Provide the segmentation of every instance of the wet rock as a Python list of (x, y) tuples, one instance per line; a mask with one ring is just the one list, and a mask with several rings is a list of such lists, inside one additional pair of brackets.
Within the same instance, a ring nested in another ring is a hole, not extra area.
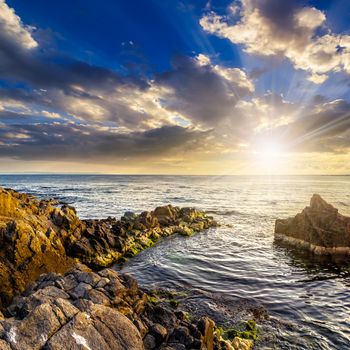
[(121, 261), (126, 258), (132, 257), (144, 249), (153, 245), (155, 241), (162, 237), (165, 237), (175, 233), (190, 235), (218, 224), (213, 219), (204, 215), (203, 213), (191, 208), (182, 209), (168, 205), (169, 206), (159, 207), (152, 212), (142, 212), (139, 216), (132, 213), (127, 213), (119, 220), (111, 218), (100, 220), (89, 220), (83, 221), (83, 226), (80, 231), (80, 235), (72, 243), (66, 246), (68, 250), (68, 255), (78, 258), (82, 262), (92, 267), (107, 267), (116, 262)]
[(311, 199), (310, 206), (306, 207), (303, 211), (292, 218), (276, 220), (275, 227), (275, 237), (277, 242), (284, 242), (289, 244), (307, 249), (316, 254), (350, 254), (350, 218), (339, 214), (337, 209), (322, 199), (320, 195), (314, 194)]

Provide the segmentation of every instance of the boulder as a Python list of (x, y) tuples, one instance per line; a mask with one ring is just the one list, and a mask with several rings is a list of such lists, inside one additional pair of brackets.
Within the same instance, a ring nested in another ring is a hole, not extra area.
[(337, 209), (323, 199), (318, 194), (314, 194), (311, 199), (310, 204), (303, 211), (292, 218), (276, 220), (275, 227), (275, 238), (277, 242), (284, 242), (289, 244), (307, 249), (316, 254), (350, 254), (350, 218), (340, 214)]
[(154, 210), (153, 214), (157, 219), (161, 226), (162, 225), (168, 225), (174, 223), (177, 217), (178, 212), (178, 208), (171, 205), (167, 205), (167, 206), (158, 207)]

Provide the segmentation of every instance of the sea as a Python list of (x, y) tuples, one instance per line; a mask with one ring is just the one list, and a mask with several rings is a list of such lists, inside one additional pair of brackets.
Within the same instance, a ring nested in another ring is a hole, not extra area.
[(135, 277), (141, 287), (148, 289), (161, 288), (184, 292), (184, 303), (195, 313), (208, 314), (224, 326), (243, 318), (257, 317), (261, 336), (254, 349), (350, 349), (350, 259), (341, 257), (317, 257), (307, 252), (278, 244), (274, 240), (274, 224), (276, 219), (293, 216), (309, 204), (312, 194), (317, 193), (340, 210), (340, 214), (350, 215), (350, 176), (176, 176), (132, 175), (0, 175), (0, 186), (8, 187), (44, 198), (54, 198), (76, 207), (79, 218), (104, 218), (110, 216), (120, 217), (126, 211), (142, 212), (161, 205), (170, 204), (183, 207), (192, 206), (206, 211), (216, 219), (221, 225), (190, 237), (173, 236), (163, 239), (153, 247), (144, 251), (124, 265), (116, 268)]

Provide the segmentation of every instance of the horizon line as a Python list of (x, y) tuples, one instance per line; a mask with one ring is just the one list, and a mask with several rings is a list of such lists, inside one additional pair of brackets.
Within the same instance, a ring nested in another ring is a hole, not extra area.
[(17, 173), (0, 173), (0, 176), (14, 176), (23, 175), (30, 176), (32, 175), (36, 176), (41, 175), (45, 176), (49, 175), (54, 176), (82, 176), (80, 175), (91, 176), (194, 176), (192, 177), (207, 176), (216, 177), (220, 176), (224, 177), (237, 176), (262, 176), (266, 177), (267, 176), (271, 177), (286, 176), (350, 176), (350, 174), (178, 174), (156, 173), (99, 173), (81, 172), (73, 173), (39, 172), (19, 172)]

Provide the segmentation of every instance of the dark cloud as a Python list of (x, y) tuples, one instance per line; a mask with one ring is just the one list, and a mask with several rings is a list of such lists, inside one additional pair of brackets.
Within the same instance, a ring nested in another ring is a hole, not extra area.
[(221, 120), (231, 116), (236, 103), (243, 97), (253, 92), (249, 88), (245, 83), (249, 81), (245, 76), (237, 76), (236, 80), (226, 79), (219, 71), (226, 69), (221, 67), (216, 67), (210, 64), (201, 65), (193, 59), (181, 56), (174, 59), (173, 64), (173, 70), (164, 73), (157, 76), (156, 81), (161, 85), (169, 87), (176, 93), (169, 96), (165, 104), (170, 109), (182, 113), (190, 119), (208, 125), (214, 125)]
[(268, 21), (274, 30), (281, 34), (294, 33), (295, 29), (295, 13), (301, 8), (305, 5), (305, 1), (291, 0), (252, 0), (249, 4), (259, 11), (262, 16)]
[(79, 161), (85, 159), (104, 162), (108, 161), (115, 162), (125, 157), (133, 159), (150, 158), (175, 152), (192, 152), (197, 150), (211, 132), (203, 132), (177, 126), (166, 126), (143, 132), (122, 133), (109, 129), (97, 126), (90, 126), (71, 123), (53, 123), (49, 124), (41, 123), (40, 124), (0, 126), (0, 156), (18, 159), (35, 160), (72, 160)]

